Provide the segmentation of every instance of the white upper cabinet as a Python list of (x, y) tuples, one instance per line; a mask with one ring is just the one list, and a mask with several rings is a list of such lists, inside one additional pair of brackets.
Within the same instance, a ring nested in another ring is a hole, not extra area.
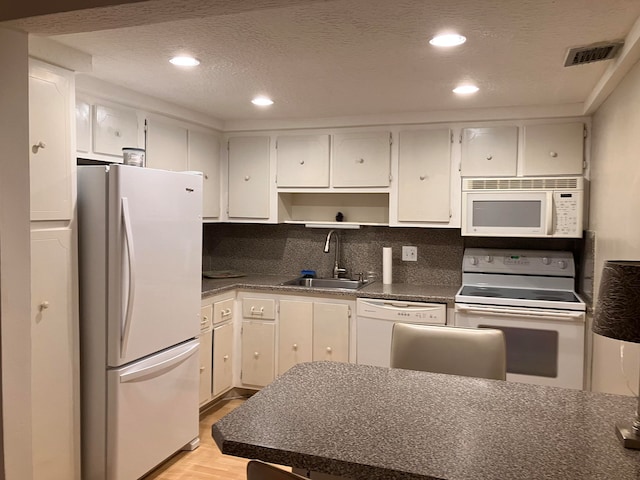
[(181, 126), (167, 122), (154, 118), (147, 118), (147, 134), (146, 165), (151, 168), (174, 171), (184, 171), (188, 170), (188, 156), (187, 129)]
[(91, 148), (91, 130), (90, 126), (91, 120), (91, 105), (87, 102), (77, 99), (75, 104), (76, 120), (76, 149), (78, 153), (83, 154), (89, 153)]
[(388, 187), (390, 183), (391, 133), (387, 131), (351, 133), (334, 134), (332, 147), (332, 183), (333, 187)]
[(93, 153), (122, 157), (122, 147), (138, 147), (138, 120), (136, 111), (123, 108), (94, 104), (93, 109), (92, 123), (93, 131)]
[(73, 95), (71, 73), (33, 60), (30, 62), (29, 79), (29, 132), (31, 220), (70, 220), (72, 213), (72, 173), (71, 169), (73, 162), (71, 142), (73, 113), (72, 101)]
[(329, 135), (324, 135), (302, 135), (280, 136), (276, 139), (277, 162), (277, 186), (281, 188), (292, 187), (329, 187)]
[(218, 138), (214, 135), (197, 131), (188, 130), (188, 169), (194, 171), (199, 171), (203, 173), (203, 218), (218, 218), (220, 214), (220, 143)]
[(517, 172), (518, 137), (518, 126), (500, 126), (498, 127), (466, 128), (462, 129), (461, 176), (468, 177), (516, 176)]
[(228, 170), (228, 217), (233, 218), (245, 218), (268, 219), (270, 214), (270, 136), (257, 136), (255, 137), (234, 137), (229, 139), (228, 148), (229, 165)]
[(524, 176), (557, 175), (582, 175), (584, 158), (584, 125), (580, 122), (573, 123), (536, 125), (528, 125), (524, 127), (524, 146), (522, 170)]
[(449, 222), (451, 213), (451, 130), (447, 128), (440, 129), (400, 131), (399, 136), (399, 151), (398, 164), (399, 168), (398, 189), (398, 221), (415, 222)]

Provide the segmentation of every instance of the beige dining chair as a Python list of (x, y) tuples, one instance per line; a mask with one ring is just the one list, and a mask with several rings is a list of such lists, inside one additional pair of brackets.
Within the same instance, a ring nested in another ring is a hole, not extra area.
[(506, 347), (504, 333), (497, 329), (420, 325), (397, 323), (393, 325), (390, 363), (392, 368), (397, 368), (502, 380), (506, 380)]
[(247, 465), (247, 480), (309, 480), (303, 477), (288, 471), (283, 470), (272, 465), (256, 460), (250, 460)]

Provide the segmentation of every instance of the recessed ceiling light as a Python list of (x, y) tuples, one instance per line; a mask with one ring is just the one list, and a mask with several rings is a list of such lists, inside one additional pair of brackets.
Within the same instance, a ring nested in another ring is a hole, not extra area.
[(458, 34), (445, 34), (441, 35), (438, 35), (432, 38), (429, 42), (432, 45), (439, 47), (448, 47), (457, 46), (462, 44), (466, 42), (466, 37)]
[(269, 98), (263, 96), (259, 96), (254, 98), (251, 102), (255, 105), (260, 106), (269, 106), (273, 104), (274, 102)]
[(200, 64), (200, 61), (195, 58), (188, 56), (178, 56), (174, 57), (169, 60), (173, 65), (180, 66), (196, 66)]
[(480, 90), (477, 86), (473, 85), (462, 85), (453, 89), (454, 93), (462, 95), (466, 95), (475, 93)]

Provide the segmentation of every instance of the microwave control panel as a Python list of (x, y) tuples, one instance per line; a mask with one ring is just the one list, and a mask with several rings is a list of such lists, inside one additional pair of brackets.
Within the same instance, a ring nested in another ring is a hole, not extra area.
[(553, 191), (554, 215), (553, 221), (554, 225), (554, 236), (574, 236), (578, 234), (582, 231), (582, 218), (580, 218), (580, 203), (582, 200), (582, 192), (561, 192)]

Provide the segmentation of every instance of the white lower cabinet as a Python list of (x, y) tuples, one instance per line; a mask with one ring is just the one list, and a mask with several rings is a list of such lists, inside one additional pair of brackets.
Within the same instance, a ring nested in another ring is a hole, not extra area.
[(72, 297), (72, 263), (71, 230), (64, 228), (31, 231), (31, 238), (31, 364), (33, 447), (33, 464), (34, 478), (48, 480), (80, 478), (79, 443), (80, 421), (78, 408), (79, 402), (79, 344)]
[(234, 357), (233, 352), (234, 326), (232, 322), (228, 322), (213, 328), (213, 365), (212, 388), (212, 397), (216, 397), (229, 390), (233, 387), (233, 365)]
[(275, 353), (274, 345), (275, 337), (275, 326), (274, 322), (242, 321), (242, 336), (241, 381), (243, 385), (258, 387), (263, 387), (270, 383), (274, 379)]
[(278, 375), (282, 374), (296, 364), (311, 361), (328, 360), (344, 362), (349, 362), (350, 328), (350, 314), (351, 310), (348, 304), (325, 301), (307, 301), (280, 299), (278, 338)]
[(208, 331), (200, 335), (200, 368), (199, 397), (199, 404), (202, 405), (206, 403), (211, 399), (212, 393), (212, 331)]

